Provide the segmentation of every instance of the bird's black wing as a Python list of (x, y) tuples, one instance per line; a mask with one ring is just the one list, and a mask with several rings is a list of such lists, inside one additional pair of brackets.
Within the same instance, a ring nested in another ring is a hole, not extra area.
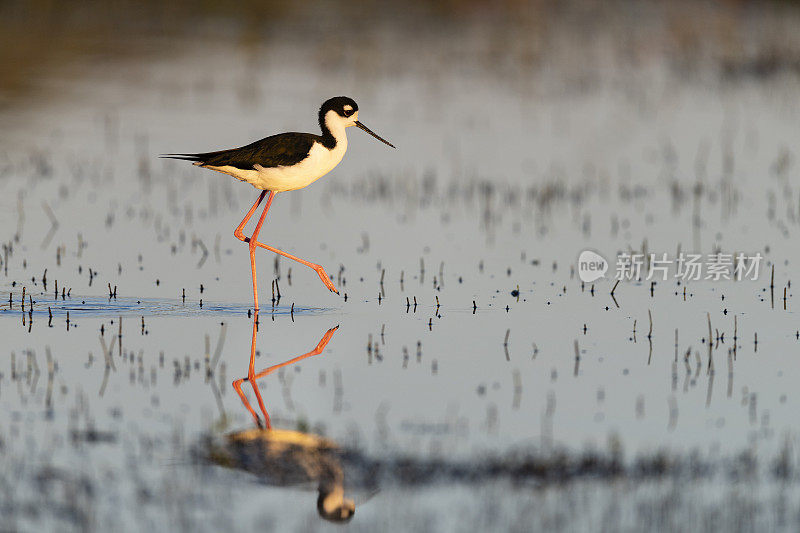
[(267, 137), (242, 147), (214, 152), (191, 154), (165, 154), (160, 157), (187, 160), (206, 166), (230, 166), (245, 170), (251, 170), (256, 164), (266, 168), (280, 166), (290, 166), (298, 163), (306, 158), (314, 142), (319, 140), (318, 136), (308, 133), (288, 132)]

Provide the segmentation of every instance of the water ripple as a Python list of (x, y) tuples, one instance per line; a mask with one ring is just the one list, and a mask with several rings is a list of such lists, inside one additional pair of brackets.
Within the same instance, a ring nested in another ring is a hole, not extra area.
[[(48, 317), (51, 310), (53, 317), (65, 317), (68, 311), (71, 318), (87, 318), (112, 316), (203, 316), (246, 315), (252, 307), (247, 304), (224, 302), (203, 302), (202, 306), (197, 302), (184, 302), (179, 299), (145, 298), (123, 297), (110, 299), (106, 297), (74, 297), (66, 300), (34, 301), (33, 312), (34, 317)], [(18, 316), (23, 309), (18, 302), (14, 302), (13, 308), (9, 309), (8, 303), (0, 304), (0, 317)], [(293, 312), (291, 306), (277, 305), (263, 308), (261, 314), (287, 315)], [(330, 308), (303, 307), (295, 305), (293, 315), (309, 315), (327, 312)], [(29, 312), (29, 304), (25, 303), (25, 314)]]

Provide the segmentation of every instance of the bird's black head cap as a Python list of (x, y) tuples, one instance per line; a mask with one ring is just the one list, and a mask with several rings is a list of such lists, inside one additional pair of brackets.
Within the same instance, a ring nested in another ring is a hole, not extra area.
[(342, 117), (349, 117), (358, 111), (358, 105), (353, 99), (345, 96), (337, 96), (329, 99), (322, 104), (319, 113), (319, 121), (322, 126), (324, 126), (324, 118), (326, 113), (332, 110)]

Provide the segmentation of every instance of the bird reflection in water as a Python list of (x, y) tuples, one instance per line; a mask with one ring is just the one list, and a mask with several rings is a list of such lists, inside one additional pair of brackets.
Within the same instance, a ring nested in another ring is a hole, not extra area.
[[(339, 449), (335, 442), (317, 435), (296, 431), (273, 428), (258, 385), (257, 380), (267, 376), (279, 368), (289, 366), (307, 358), (321, 354), (339, 326), (327, 331), (311, 351), (255, 373), (256, 336), (258, 328), (258, 313), (254, 318), (250, 359), (247, 377), (234, 381), (233, 386), (247, 409), (253, 417), (257, 427), (228, 434), (222, 446), (212, 451), (211, 460), (223, 466), (244, 470), (257, 475), (269, 484), (284, 486), (314, 483), (318, 486), (317, 510), (322, 518), (335, 522), (349, 521), (355, 513), (355, 501), (344, 497), (344, 472), (338, 455)], [(244, 382), (249, 382), (253, 389), (262, 418), (251, 405), (242, 389)]]

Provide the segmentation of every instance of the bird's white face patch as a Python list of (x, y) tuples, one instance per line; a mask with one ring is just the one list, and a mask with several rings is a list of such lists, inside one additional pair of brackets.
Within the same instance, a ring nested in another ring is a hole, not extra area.
[(343, 106), (344, 111), (348, 111), (346, 112), (352, 111), (353, 107), (350, 105), (348, 104)]
[(358, 110), (348, 117), (343, 117), (333, 110), (329, 110), (325, 116), (325, 123), (334, 135), (335, 138), (337, 136), (336, 129), (349, 127), (354, 125), (356, 120), (358, 120)]

